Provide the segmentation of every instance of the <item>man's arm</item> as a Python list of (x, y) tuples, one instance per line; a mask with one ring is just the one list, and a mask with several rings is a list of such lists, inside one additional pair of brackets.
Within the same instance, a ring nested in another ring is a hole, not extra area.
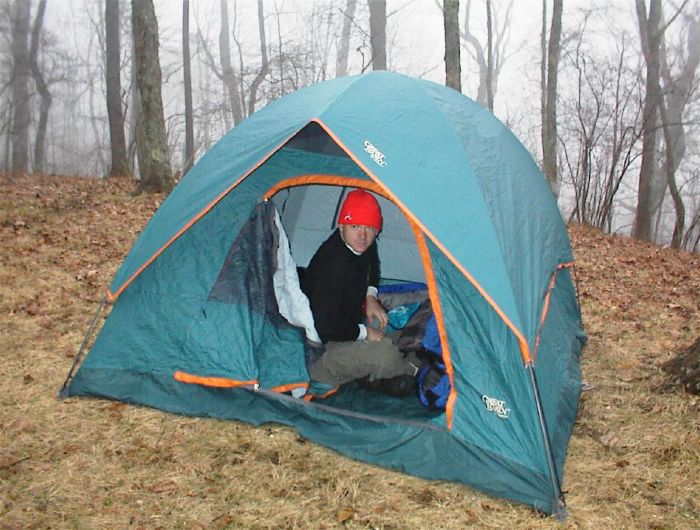
[[(380, 336), (377, 340), (381, 340), (381, 334), (388, 324), (388, 317), (386, 312), (377, 299), (378, 290), (377, 289), (380, 279), (380, 264), (377, 241), (375, 241), (368, 251), (370, 254), (370, 264), (368, 278), (368, 285), (365, 305), (367, 318), (369, 325), (380, 331)], [(368, 335), (368, 339), (373, 340)]]

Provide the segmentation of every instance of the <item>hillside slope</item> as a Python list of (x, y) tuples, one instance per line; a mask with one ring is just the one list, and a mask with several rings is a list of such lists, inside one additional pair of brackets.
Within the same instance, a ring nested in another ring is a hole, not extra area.
[[(301, 439), (290, 429), (278, 426), (253, 427), (239, 423), (173, 416), (158, 411), (97, 400), (55, 398), (102, 296), (133, 241), (164, 197), (134, 194), (133, 182), (27, 177), (13, 180), (0, 176), (0, 350), (5, 357), (0, 376), (0, 520), (3, 528), (39, 527), (330, 528), (462, 528), (466, 527), (563, 528), (556, 522), (539, 518), (528, 508), (485, 496), (461, 485), (426, 481), (355, 462)], [(577, 260), (576, 274), (588, 342), (581, 364), (586, 385), (569, 450), (564, 483), (570, 516), (564, 528), (700, 528), (700, 399), (685, 392), (661, 367), (700, 336), (700, 257), (606, 234), (580, 225), (570, 229)]]

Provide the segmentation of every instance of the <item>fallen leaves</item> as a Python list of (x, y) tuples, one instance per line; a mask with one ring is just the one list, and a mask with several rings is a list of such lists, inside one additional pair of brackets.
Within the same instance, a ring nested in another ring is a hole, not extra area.
[(21, 219), (15, 219), (13, 220), (7, 219), (1, 222), (1, 226), (6, 228), (10, 228), (16, 232), (24, 228), (28, 228), (27, 222)]
[(614, 432), (610, 432), (605, 434), (600, 437), (600, 441), (604, 446), (609, 447), (613, 447), (619, 444), (619, 438)]
[[(1, 427), (9, 446), (0, 445), (0, 481), (7, 475), (5, 501), (13, 504), (8, 520), (16, 527), (51, 525), (60, 514), (70, 513), (79, 526), (150, 528), (167, 523), (190, 528), (249, 528), (263, 525), (280, 528), (392, 527), (419, 528), (428, 520), (437, 527), (533, 527), (531, 511), (454, 484), (428, 482), (376, 469), (330, 454), (285, 428), (250, 427), (242, 424), (185, 418), (115, 402), (69, 399), (57, 404), (52, 396), (73, 360), (84, 332), (112, 276), (160, 202), (160, 197), (133, 194), (132, 182), (27, 177), (4, 185), (0, 200), (0, 306), (6, 318), (1, 324), (4, 351), (11, 352)], [(570, 227), (577, 261), (575, 271), (589, 344), (582, 357), (586, 387), (566, 464), (565, 482), (574, 523), (593, 527), (652, 528), (658, 515), (664, 528), (687, 526), (697, 518), (697, 506), (690, 499), (697, 490), (697, 418), (700, 413), (700, 399), (673, 390), (663, 394), (654, 391), (655, 381), (665, 376), (661, 364), (689, 345), (700, 330), (700, 257), (601, 233), (583, 226)], [(665, 503), (671, 499), (685, 503), (674, 509)], [(40, 494), (45, 500), (40, 505), (31, 500)], [(47, 518), (35, 520), (41, 508)], [(645, 483), (651, 475), (658, 483)]]
[(338, 523), (344, 523), (350, 520), (355, 516), (356, 510), (350, 507), (340, 507), (336, 512), (335, 518)]
[(41, 302), (38, 296), (35, 297), (22, 303), (15, 307), (14, 312), (24, 313), (30, 316), (35, 316), (39, 314), (41, 309)]
[(154, 493), (161, 494), (170, 494), (175, 492), (178, 488), (177, 484), (172, 481), (167, 481), (165, 482), (157, 483), (150, 486), (149, 490)]
[(97, 281), (99, 273), (99, 269), (91, 269), (86, 271), (80, 271), (75, 277), (76, 281), (84, 281), (93, 282)]

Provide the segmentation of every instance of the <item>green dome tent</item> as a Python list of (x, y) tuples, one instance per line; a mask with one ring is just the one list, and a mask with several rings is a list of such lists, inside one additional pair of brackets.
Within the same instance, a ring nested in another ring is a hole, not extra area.
[[(571, 273), (572, 253), (566, 229), (544, 178), (523, 146), (493, 115), (460, 93), (434, 83), (384, 71), (323, 82), (300, 90), (271, 103), (225, 135), (180, 182), (152, 218), (117, 273), (106, 297), (114, 306), (84, 361), (77, 359), (60, 393), (61, 397), (87, 395), (145, 405), (176, 413), (293, 426), (301, 435), (354, 458), (423, 477), (462, 482), (493, 495), (525, 503), (563, 518), (565, 513), (561, 488), (563, 466), (580, 395), (579, 355), (585, 339)], [(380, 196), (386, 224), (378, 239), (385, 281), (425, 283), (437, 322), (451, 389), (445, 412), (426, 411), (414, 397), (393, 398), (348, 385), (324, 399), (311, 399), (315, 391), (305, 368), (305, 329), (281, 316), (273, 290), (282, 247), (288, 249), (297, 265), (305, 266), (318, 244), (333, 230), (338, 205), (347, 191), (361, 186)], [(288, 395), (294, 389), (308, 391), (304, 400)]]

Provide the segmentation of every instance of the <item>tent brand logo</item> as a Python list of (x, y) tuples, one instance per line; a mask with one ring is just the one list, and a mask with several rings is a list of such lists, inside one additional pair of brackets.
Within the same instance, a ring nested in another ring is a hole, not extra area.
[(378, 165), (383, 167), (387, 165), (387, 163), (384, 154), (375, 147), (372, 143), (365, 139), (364, 144), (364, 151), (368, 153), (369, 155)]
[(482, 400), (486, 406), (488, 412), (492, 412), (496, 414), (499, 418), (509, 419), (508, 413), (510, 412), (510, 409), (505, 407), (505, 401), (500, 400), (484, 395), (483, 394)]

